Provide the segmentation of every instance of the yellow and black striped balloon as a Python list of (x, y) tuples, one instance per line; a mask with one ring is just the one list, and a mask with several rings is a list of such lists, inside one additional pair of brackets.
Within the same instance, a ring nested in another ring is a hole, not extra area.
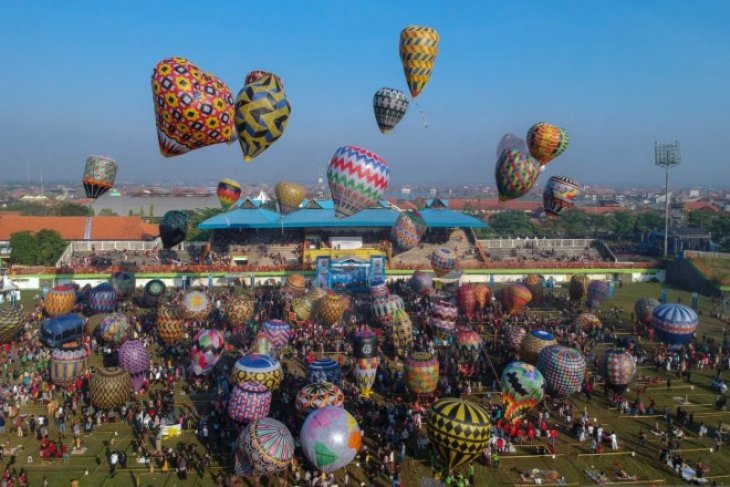
[(272, 73), (248, 84), (242, 89), (237, 98), (235, 108), (235, 122), (240, 144), (246, 161), (249, 162), (275, 142), (284, 133), (291, 111), (291, 107), (284, 91), (283, 86), (279, 78)]
[(431, 27), (417, 26), (409, 26), (401, 30), (399, 52), (408, 86), (413, 98), (417, 97), (429, 81), (439, 49), (439, 33)]
[(435, 403), (430, 409), (427, 424), (428, 439), (446, 467), (451, 470), (470, 461), (481, 454), (488, 444), (491, 431), (488, 412), (478, 404), (460, 399), (452, 398), (445, 398)]

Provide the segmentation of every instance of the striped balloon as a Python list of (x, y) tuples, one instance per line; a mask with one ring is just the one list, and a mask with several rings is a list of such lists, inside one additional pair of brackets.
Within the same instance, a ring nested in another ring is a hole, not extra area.
[(652, 311), (652, 324), (655, 330), (657, 338), (672, 348), (680, 348), (691, 341), (698, 326), (698, 317), (696, 312), (691, 308), (683, 304), (671, 303), (665, 303), (658, 306)]
[(404, 302), (400, 296), (394, 294), (374, 299), (372, 305), (374, 314), (376, 318), (381, 324), (386, 325), (391, 324), (393, 320), (393, 315), (395, 311), (404, 309)]
[(548, 216), (556, 216), (565, 208), (569, 208), (574, 206), (574, 202), (580, 191), (579, 185), (573, 180), (563, 176), (551, 176), (548, 181), (543, 192), (543, 206), (544, 210)]
[(562, 154), (567, 149), (569, 142), (569, 138), (566, 132), (558, 126), (543, 122), (538, 122), (529, 129), (527, 135), (527, 142), (531, 155), (542, 165), (546, 164)]
[(84, 372), (87, 366), (87, 355), (85, 349), (76, 342), (72, 342), (63, 345), (61, 348), (56, 348), (52, 351), (50, 369), (51, 381), (58, 386), (67, 387), (74, 383)]
[(420, 26), (409, 26), (401, 31), (399, 49), (401, 61), (403, 65), (406, 80), (413, 98), (417, 97), (429, 81), (438, 54), (439, 42), (439, 34), (434, 28)]
[(272, 399), (272, 394), (268, 388), (257, 382), (244, 382), (234, 387), (231, 393), (228, 406), (228, 412), (231, 419), (240, 423), (248, 423), (253, 420), (267, 417), (270, 411)]
[(382, 133), (385, 134), (391, 130), (401, 121), (405, 114), (409, 104), (407, 96), (401, 91), (390, 88), (381, 88), (375, 94), (373, 100), (373, 105), (376, 121)]
[(276, 319), (272, 319), (263, 323), (263, 330), (265, 334), (269, 339), (275, 348), (282, 348), (288, 345), (290, 334), (290, 325), (283, 321)]
[(495, 177), (500, 201), (506, 201), (522, 197), (530, 191), (534, 185), (539, 175), (539, 166), (536, 160), (526, 153), (516, 149), (510, 149), (502, 152), (495, 167)]
[(229, 208), (240, 198), (242, 191), (240, 184), (236, 180), (225, 178), (218, 183), (216, 193), (222, 208), (227, 209)]
[(385, 160), (377, 154), (355, 146), (345, 146), (337, 149), (328, 167), (327, 176), (335, 207), (335, 214), (337, 218), (344, 218), (352, 215), (363, 209), (373, 207), (380, 201), (388, 186), (390, 175), (390, 170)]
[(442, 340), (446, 340), (451, 334), (455, 330), (456, 322), (458, 315), (457, 307), (453, 304), (446, 301), (440, 300), (431, 304), (430, 316), (429, 323), (436, 337)]
[(70, 285), (63, 285), (55, 286), (48, 294), (45, 300), (44, 309), (47, 315), (53, 317), (67, 314), (72, 311), (76, 302), (76, 293), (74, 288)]

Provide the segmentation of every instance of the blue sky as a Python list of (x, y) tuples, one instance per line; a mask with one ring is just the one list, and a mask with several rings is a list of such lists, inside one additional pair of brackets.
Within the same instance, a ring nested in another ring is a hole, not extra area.
[[(4, 94), (0, 149), (1, 179), (25, 180), (27, 164), (36, 178), (42, 169), (46, 179), (79, 179), (86, 155), (99, 152), (116, 158), (120, 166), (118, 180), (151, 181), (167, 180), (211, 181), (230, 176), (244, 183), (271, 182), (284, 178), (313, 183), (339, 145), (354, 144), (379, 153), (390, 163), (393, 184), (410, 182), (492, 184), (496, 145), (505, 132), (523, 135), (532, 123), (543, 120), (563, 125), (572, 138), (567, 152), (548, 167), (546, 175), (562, 174), (589, 184), (663, 183), (663, 175), (653, 164), (653, 141), (682, 141), (684, 164), (673, 172), (674, 181), (689, 184), (730, 183), (727, 131), (730, 126), (730, 1), (500, 1), (318, 1), (240, 2), (231, 1), (29, 2), (0, 0), (0, 92)], [(235, 96), (249, 70), (266, 69), (282, 76), (293, 112), (284, 136), (251, 164), (244, 163), (238, 145), (211, 147), (166, 160), (158, 152), (149, 78), (156, 61), (174, 55), (184, 56), (228, 83)], [(400, 29), (412, 23), (435, 27), (441, 35), (440, 51), (431, 81), (417, 100), (430, 122), (426, 130), (416, 105), (391, 135), (380, 135), (372, 113), (372, 94), (383, 85), (407, 91), (397, 49)]]

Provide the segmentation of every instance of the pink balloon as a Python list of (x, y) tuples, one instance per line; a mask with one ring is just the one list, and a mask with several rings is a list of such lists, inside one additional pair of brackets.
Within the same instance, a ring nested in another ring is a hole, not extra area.
[(527, 146), (525, 141), (511, 133), (506, 133), (501, 139), (497, 147), (496, 152), (496, 156), (498, 160), (504, 150), (516, 148), (517, 149), (524, 152), (527, 152)]

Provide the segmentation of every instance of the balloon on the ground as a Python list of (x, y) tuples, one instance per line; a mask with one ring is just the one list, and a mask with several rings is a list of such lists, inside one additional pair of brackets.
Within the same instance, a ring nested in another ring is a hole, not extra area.
[(118, 348), (118, 356), (119, 366), (130, 374), (133, 387), (136, 393), (141, 390), (149, 370), (150, 360), (151, 355), (142, 342), (138, 340), (127, 340)]
[(659, 301), (653, 298), (644, 297), (637, 300), (634, 307), (635, 315), (638, 321), (643, 324), (647, 325), (651, 324), (652, 318), (652, 314), (655, 308), (660, 304)]
[(387, 283), (383, 282), (378, 282), (380, 283), (375, 283), (371, 284), (370, 289), (370, 296), (373, 300), (379, 298), (385, 297), (391, 294), (387, 286)]
[(458, 315), (457, 307), (448, 301), (440, 300), (431, 304), (429, 320), (429, 324), (435, 335), (440, 341), (446, 341), (455, 330), (456, 322)]
[(362, 433), (356, 419), (342, 407), (326, 406), (326, 407), (312, 411), (307, 417), (302, 427), (300, 438), (302, 450), (308, 461), (321, 472), (328, 473), (334, 472), (348, 465), (359, 451), (362, 443)]
[(109, 157), (98, 155), (91, 155), (86, 160), (82, 181), (84, 188), (86, 197), (95, 199), (101, 196), (114, 186), (117, 169), (117, 164), (115, 160)]
[(154, 298), (159, 298), (163, 296), (166, 290), (166, 286), (162, 280), (158, 279), (152, 279), (146, 283), (144, 289), (145, 295)]
[(266, 417), (253, 420), (243, 431), (239, 437), (237, 451), (235, 455), (235, 471), (237, 475), (248, 475), (252, 473), (259, 475), (277, 474), (286, 470), (293, 460), (295, 447), (293, 437), (285, 425), (276, 419)]
[(242, 191), (240, 184), (236, 180), (225, 178), (218, 183), (216, 193), (222, 208), (227, 209), (229, 208), (238, 201), (241, 195)]
[(618, 394), (622, 394), (630, 384), (634, 377), (637, 371), (637, 367), (636, 360), (630, 352), (620, 349), (608, 349), (600, 357), (598, 363), (598, 369), (605, 379), (607, 387), (608, 387)]
[(522, 342), (527, 334), (526, 329), (516, 324), (511, 325), (507, 326), (504, 332), (504, 344), (507, 349), (514, 352), (520, 350)]
[(579, 185), (574, 181), (564, 176), (551, 176), (548, 181), (543, 192), (543, 208), (548, 216), (557, 216), (563, 209), (573, 207), (576, 199), (580, 191)]
[(569, 291), (569, 297), (572, 302), (577, 302), (584, 298), (587, 294), (587, 291), (590, 280), (586, 274), (575, 274), (570, 278)]
[(279, 361), (270, 356), (266, 355), (249, 354), (242, 357), (235, 362), (232, 373), (231, 382), (235, 384), (240, 384), (244, 382), (257, 382), (265, 386), (270, 390), (273, 391), (279, 388), (283, 377), (283, 371)]
[(341, 320), (344, 313), (347, 308), (348, 303), (344, 297), (338, 294), (328, 294), (320, 300), (317, 307), (319, 316), (322, 322), (325, 326), (329, 327)]
[(395, 353), (397, 356), (402, 357), (405, 355), (406, 351), (411, 345), (413, 340), (412, 321), (407, 312), (403, 309), (394, 311), (392, 324), (387, 332)]
[(409, 103), (406, 94), (399, 90), (384, 87), (375, 92), (373, 99), (373, 107), (376, 121), (382, 134), (386, 134), (396, 126), (403, 118), (407, 110)]
[(522, 341), (520, 348), (520, 357), (524, 362), (535, 365), (537, 361), (540, 352), (545, 348), (552, 345), (555, 345), (557, 342), (554, 335), (549, 332), (541, 330), (533, 330), (526, 335)]
[(207, 294), (201, 291), (193, 290), (195, 291), (188, 291), (183, 298), (183, 306), (186, 317), (190, 320), (203, 320), (207, 317), (211, 310), (212, 304), (210, 299)]
[(134, 294), (136, 287), (136, 276), (130, 272), (124, 271), (118, 271), (111, 274), (110, 282), (117, 292), (117, 299), (126, 300), (131, 298)]
[(102, 340), (110, 344), (118, 345), (125, 341), (131, 331), (129, 321), (123, 313), (116, 312), (118, 313), (111, 313), (106, 315), (99, 328), (99, 334)]
[(291, 111), (291, 106), (286, 96), (281, 80), (277, 76), (269, 74), (261, 77), (245, 85), (238, 95), (235, 105), (235, 124), (245, 161), (249, 162), (264, 151), (280, 138), (286, 128)]
[(279, 212), (284, 215), (288, 214), (293, 211), (297, 210), (306, 197), (306, 188), (298, 184), (286, 181), (279, 181), (275, 187), (275, 194), (279, 207)]
[(439, 375), (439, 360), (427, 352), (412, 352), (406, 359), (404, 364), (405, 376), (405, 381), (409, 391), (413, 394), (430, 394), (434, 392), (437, 386)]
[(460, 285), (457, 291), (457, 300), (461, 313), (470, 321), (474, 319), (477, 304), (476, 293), (476, 289), (474, 285), (467, 283)]
[(323, 382), (329, 382), (341, 387), (342, 383), (342, 373), (340, 365), (335, 360), (328, 358), (317, 358), (308, 366), (306, 380), (308, 384)]
[(505, 410), (504, 415), (507, 420), (511, 420), (520, 417), (536, 407), (542, 398), (544, 393), (545, 381), (540, 371), (534, 366), (523, 362), (513, 361), (508, 364), (503, 371), (501, 378), (502, 386), (502, 399), (505, 406)]
[(249, 296), (244, 296), (233, 297), (224, 307), (225, 314), (231, 325), (238, 328), (245, 327), (254, 315), (256, 302)]
[(299, 418), (305, 418), (311, 411), (329, 406), (344, 407), (344, 394), (338, 386), (332, 383), (326, 382), (318, 382), (303, 386), (297, 394), (294, 405)]
[(160, 61), (153, 70), (152, 79), (153, 98), (160, 152), (165, 158), (180, 155), (195, 149), (229, 141), (233, 137), (234, 107), (233, 97), (230, 90), (219, 78), (202, 70), (197, 66), (182, 57), (174, 57)]
[(652, 325), (655, 331), (657, 339), (666, 344), (671, 348), (678, 348), (690, 342), (693, 338), (698, 326), (698, 317), (696, 312), (691, 308), (685, 305), (676, 303), (665, 303), (657, 306), (652, 313)]
[(248, 423), (254, 420), (264, 418), (269, 415), (272, 398), (272, 393), (268, 388), (257, 382), (244, 382), (235, 386), (230, 396), (228, 406), (228, 413), (230, 418), (234, 421), (241, 423)]
[(197, 376), (210, 374), (220, 357), (225, 344), (223, 336), (219, 331), (211, 329), (202, 329), (197, 333), (193, 339), (193, 345), (190, 351), (190, 363), (192, 372)]
[(355, 146), (345, 146), (337, 149), (330, 162), (327, 172), (327, 178), (334, 202), (335, 214), (336, 218), (346, 218), (364, 209), (376, 206), (383, 196), (388, 186), (390, 175), (390, 170), (385, 160), (377, 154)]
[(403, 250), (409, 250), (418, 246), (423, 236), (427, 230), (427, 224), (419, 212), (413, 211), (400, 212), (391, 231), (392, 238), (397, 247)]
[(187, 235), (189, 224), (189, 218), (186, 212), (176, 210), (172, 210), (165, 213), (159, 227), (159, 231), (162, 242), (165, 249), (169, 249), (184, 241)]
[(364, 329), (355, 332), (353, 336), (353, 355), (355, 359), (371, 358), (377, 356), (377, 337), (374, 332), (368, 329)]
[(287, 278), (286, 285), (293, 291), (295, 296), (299, 297), (303, 297), (306, 287), (306, 282), (305, 278), (302, 274), (298, 273), (291, 273)]
[(532, 301), (538, 303), (542, 301), (543, 295), (543, 281), (542, 277), (536, 274), (529, 274), (525, 279), (523, 283), (527, 288), (530, 292), (532, 296)]
[(158, 310), (157, 319), (157, 336), (167, 345), (176, 345), (180, 340), (184, 332), (184, 324), (185, 318), (183, 310), (176, 306), (176, 305), (162, 305)]
[(102, 283), (91, 289), (87, 305), (88, 311), (94, 314), (103, 313), (108, 313), (115, 310), (117, 298), (117, 291), (108, 283)]
[(377, 373), (378, 361), (377, 357), (373, 357), (369, 358), (360, 358), (355, 360), (355, 364), (353, 370), (353, 374), (355, 379), (355, 383), (359, 389), (360, 395), (364, 398), (369, 398), (372, 394), (372, 389), (374, 385)]
[(479, 309), (483, 310), (490, 304), (491, 296), (491, 290), (487, 284), (481, 283), (475, 286), (476, 299)]
[(51, 361), (50, 370), (51, 382), (61, 387), (69, 387), (84, 373), (87, 367), (87, 357), (86, 350), (77, 342), (64, 343), (60, 348), (55, 348), (51, 354)]
[(129, 373), (118, 367), (103, 367), (98, 369), (93, 373), (89, 382), (89, 388), (91, 403), (94, 407), (105, 411), (120, 407), (126, 403), (132, 390), (132, 383)]
[(539, 165), (530, 155), (523, 151), (515, 149), (510, 149), (502, 152), (495, 167), (495, 178), (500, 201), (506, 201), (519, 198), (528, 193), (534, 185), (539, 175)]
[(395, 294), (392, 294), (374, 299), (372, 306), (374, 316), (382, 325), (388, 325), (392, 323), (393, 319), (393, 314), (398, 310), (404, 309), (404, 303), (401, 297)]
[(427, 424), (427, 431), (430, 444), (435, 449), (447, 470), (450, 471), (480, 456), (489, 443), (491, 428), (488, 411), (478, 404), (466, 400), (451, 398), (444, 398), (433, 404), (429, 412)]
[(569, 138), (566, 132), (558, 126), (543, 122), (538, 122), (529, 129), (527, 135), (527, 143), (531, 154), (541, 165), (545, 165), (560, 155), (567, 149), (569, 142)]
[(262, 329), (271, 342), (274, 348), (282, 348), (288, 345), (291, 328), (289, 324), (281, 320), (273, 319), (264, 322)]
[(503, 311), (509, 316), (520, 313), (525, 306), (532, 300), (532, 295), (529, 289), (524, 284), (512, 284), (497, 291), (496, 296), (502, 307)]
[(603, 325), (601, 321), (595, 314), (589, 313), (581, 313), (574, 319), (573, 324), (573, 328), (575, 332), (583, 331), (586, 333), (590, 333), (595, 330), (601, 329)]
[(430, 255), (430, 264), (437, 277), (442, 277), (456, 268), (457, 258), (453, 252), (445, 248), (441, 248), (433, 251)]
[(457, 350), (470, 359), (476, 360), (481, 350), (482, 344), (482, 339), (478, 332), (470, 328), (460, 327), (457, 332), (456, 342)]
[(550, 391), (554, 394), (560, 396), (566, 396), (574, 393), (580, 391), (586, 372), (586, 363), (582, 354), (577, 349), (556, 345), (552, 345), (543, 349), (540, 353), (537, 360), (537, 367), (543, 375)]
[(599, 280), (592, 280), (588, 286), (587, 291), (589, 306), (594, 309), (599, 308), (603, 301), (609, 296), (610, 290), (610, 286), (607, 281)]
[(301, 326), (311, 319), (313, 306), (310, 300), (303, 298), (294, 298), (287, 304), (285, 304), (285, 316), (288, 322), (289, 322), (296, 326)]
[(429, 297), (433, 291), (433, 282), (434, 274), (430, 272), (416, 270), (409, 281), (409, 286), (417, 295)]
[(0, 344), (11, 340), (16, 337), (26, 320), (25, 313), (20, 308), (4, 307), (0, 307)]
[(439, 50), (439, 33), (431, 27), (411, 25), (401, 30), (399, 52), (409, 90), (413, 98), (417, 97), (429, 82)]
[(70, 313), (73, 309), (76, 303), (76, 293), (74, 288), (71, 285), (65, 284), (56, 286), (51, 289), (46, 297), (44, 304), (44, 310), (49, 317), (54, 317)]

